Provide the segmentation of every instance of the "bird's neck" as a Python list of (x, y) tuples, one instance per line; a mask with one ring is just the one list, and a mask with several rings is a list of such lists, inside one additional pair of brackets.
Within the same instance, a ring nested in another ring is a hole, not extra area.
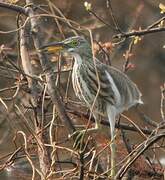
[(72, 53), (72, 57), (73, 56), (75, 61), (74, 65), (76, 65), (80, 66), (81, 65), (83, 60), (81, 56), (77, 53)]
[(81, 65), (85, 63), (87, 65), (88, 64), (92, 65), (93, 63), (93, 57), (92, 50), (90, 49), (87, 50), (82, 52), (76, 53), (72, 53), (73, 58), (74, 56), (75, 62), (76, 64), (80, 66)]

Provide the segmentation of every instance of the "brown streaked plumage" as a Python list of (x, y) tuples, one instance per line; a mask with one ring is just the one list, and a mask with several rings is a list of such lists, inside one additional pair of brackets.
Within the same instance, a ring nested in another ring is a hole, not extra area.
[[(91, 48), (89, 42), (83, 38), (79, 36), (74, 36), (76, 37), (71, 37), (61, 42), (57, 43), (53, 43), (46, 45), (41, 48), (43, 50), (48, 51), (54, 47), (63, 51), (66, 51), (74, 57), (75, 61), (73, 66), (72, 79), (73, 86), (76, 96), (81, 100), (85, 102), (89, 109), (91, 109), (97, 93), (98, 92), (98, 95), (95, 102), (93, 111), (92, 112), (95, 118), (96, 123), (95, 128), (87, 130), (92, 132), (98, 128), (99, 120), (100, 116), (108, 117), (110, 123), (111, 135), (111, 139), (113, 140), (115, 131), (115, 120), (116, 116), (124, 111), (137, 104), (141, 104), (143, 103), (141, 99), (141, 94), (136, 85), (136, 84), (131, 81), (126, 74), (113, 67), (108, 66), (102, 63), (95, 59), (96, 65), (94, 62)], [(111, 177), (113, 178), (115, 175), (115, 146), (114, 141), (112, 141), (111, 146)], [(97, 79), (96, 73), (98, 73), (99, 78)], [(100, 87), (99, 92), (98, 91), (98, 87)]]

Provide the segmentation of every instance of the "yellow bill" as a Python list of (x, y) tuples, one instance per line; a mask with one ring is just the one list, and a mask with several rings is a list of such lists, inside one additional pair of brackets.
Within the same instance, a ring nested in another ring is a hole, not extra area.
[(64, 48), (61, 46), (49, 46), (51, 47), (47, 47), (47, 51), (50, 52), (58, 52)]
[(64, 46), (63, 42), (53, 42), (49, 43), (40, 47), (39, 50), (39, 51), (43, 51), (51, 53), (60, 52), (58, 51), (63, 50)]

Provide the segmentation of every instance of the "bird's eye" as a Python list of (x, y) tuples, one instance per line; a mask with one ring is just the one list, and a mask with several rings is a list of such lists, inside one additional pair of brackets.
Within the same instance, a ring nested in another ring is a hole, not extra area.
[(75, 47), (78, 46), (78, 41), (72, 41), (70, 44), (71, 47)]

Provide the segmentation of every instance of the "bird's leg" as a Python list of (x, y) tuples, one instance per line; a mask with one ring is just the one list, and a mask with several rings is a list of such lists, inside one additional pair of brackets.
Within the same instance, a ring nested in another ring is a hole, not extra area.
[(116, 158), (116, 146), (114, 137), (111, 137), (111, 142), (112, 142), (110, 146), (111, 152), (111, 165), (110, 178), (112, 178), (112, 180), (115, 176), (116, 171), (115, 173)]
[(107, 106), (107, 112), (109, 123), (110, 123), (111, 141), (112, 142), (110, 146), (111, 152), (111, 165), (110, 178), (113, 179), (114, 179), (115, 175), (115, 170), (116, 160), (115, 162), (116, 158), (116, 151), (115, 136), (115, 116), (116, 118), (115, 108), (112, 106)]
[(94, 115), (95, 121), (95, 127), (83, 130), (81, 131), (88, 134), (95, 133), (97, 133), (99, 129), (100, 130), (102, 127), (102, 126), (100, 122), (101, 120), (101, 116), (99, 115)]
[(71, 136), (75, 136), (75, 141), (73, 146), (76, 150), (77, 149), (80, 147), (80, 143), (81, 144), (84, 137), (84, 136), (92, 133), (96, 133), (100, 128), (101, 130), (101, 125), (100, 123), (101, 117), (99, 114), (98, 116), (94, 116), (95, 118), (95, 127), (93, 128), (86, 129), (74, 132)]

